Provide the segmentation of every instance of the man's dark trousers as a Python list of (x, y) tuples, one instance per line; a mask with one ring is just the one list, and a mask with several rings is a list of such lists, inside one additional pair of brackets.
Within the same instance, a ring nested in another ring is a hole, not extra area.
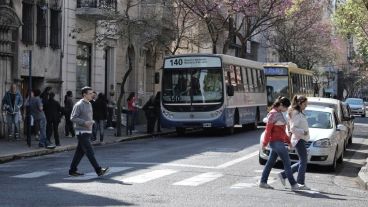
[(92, 146), (90, 142), (90, 139), (92, 135), (91, 133), (84, 133), (82, 134), (78, 133), (77, 135), (78, 143), (77, 148), (74, 155), (70, 168), (71, 173), (72, 172), (76, 172), (77, 171), (77, 167), (84, 155), (85, 154), (94, 168), (97, 174), (98, 173), (99, 173), (101, 169), (100, 165), (98, 164), (96, 158), (95, 160), (94, 152)]

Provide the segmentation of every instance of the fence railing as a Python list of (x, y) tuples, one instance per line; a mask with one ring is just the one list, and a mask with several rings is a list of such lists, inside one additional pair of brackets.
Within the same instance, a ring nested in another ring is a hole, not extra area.
[(102, 9), (115, 10), (116, 12), (117, 6), (117, 0), (77, 0), (77, 8), (98, 8)]

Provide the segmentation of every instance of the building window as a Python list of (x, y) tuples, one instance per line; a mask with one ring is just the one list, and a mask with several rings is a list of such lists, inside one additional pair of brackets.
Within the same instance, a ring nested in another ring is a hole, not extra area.
[(22, 29), (22, 42), (27, 45), (29, 45), (33, 44), (33, 26), (34, 22), (33, 13), (33, 4), (28, 2), (23, 2), (22, 5), (23, 6), (22, 11), (22, 20), (23, 24)]
[(77, 49), (77, 55), (76, 60), (77, 58), (76, 75), (76, 87), (77, 95), (81, 95), (80, 90), (85, 86), (90, 86), (91, 68), (91, 45), (86, 43), (78, 42)]
[(41, 47), (46, 47), (47, 45), (47, 6), (43, 5), (38, 5), (37, 8), (37, 38), (36, 43)]
[(51, 15), (50, 22), (50, 47), (52, 47), (54, 49), (60, 49), (61, 47), (61, 25), (62, 27), (61, 11), (59, 10), (50, 9), (50, 17)]

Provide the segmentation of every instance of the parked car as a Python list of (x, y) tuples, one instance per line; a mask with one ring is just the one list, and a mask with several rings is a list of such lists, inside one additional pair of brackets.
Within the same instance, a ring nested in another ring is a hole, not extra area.
[(352, 114), (355, 115), (359, 115), (363, 117), (367, 116), (366, 115), (365, 106), (363, 99), (359, 98), (348, 98), (345, 100), (345, 104), (346, 103), (350, 106)]
[(312, 106), (313, 105), (329, 107), (335, 109), (337, 116), (338, 122), (342, 124), (348, 128), (346, 132), (345, 139), (345, 150), (347, 146), (347, 144), (352, 142), (352, 136), (354, 128), (354, 116), (344, 113), (344, 109), (343, 102), (339, 100), (330, 98), (312, 97), (308, 97), (308, 106)]
[(351, 110), (348, 104), (344, 103), (342, 103), (343, 109), (343, 116), (346, 117), (351, 117), (350, 121), (346, 121), (345, 124), (347, 124), (348, 136), (348, 145), (352, 144), (353, 135), (354, 127), (354, 117), (351, 113)]
[[(308, 106), (305, 111), (306, 118), (307, 117), (310, 135), (310, 139), (307, 143), (308, 153), (308, 164), (314, 164), (328, 166), (330, 170), (334, 171), (337, 167), (337, 163), (342, 163), (344, 154), (344, 145), (345, 141), (344, 137), (346, 133), (347, 127), (340, 123), (339, 123), (338, 119), (337, 114), (333, 108), (320, 106)], [(263, 165), (265, 164), (268, 158), (270, 151), (268, 147), (266, 147), (266, 150), (262, 150), (261, 144), (260, 146), (259, 153), (259, 163)], [(294, 148), (289, 150), (289, 155), (292, 162), (298, 162), (298, 156)], [(264, 131), (260, 138), (260, 145), (263, 141), (264, 135)]]

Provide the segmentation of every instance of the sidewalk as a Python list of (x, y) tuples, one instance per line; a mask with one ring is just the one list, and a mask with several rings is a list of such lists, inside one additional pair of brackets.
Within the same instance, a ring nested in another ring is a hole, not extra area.
[[(362, 187), (366, 190), (368, 190), (368, 158), (367, 156), (365, 163), (360, 170), (358, 174), (358, 179)], [(368, 139), (367, 135), (368, 133), (368, 126), (367, 124), (363, 124), (366, 126), (359, 126), (359, 125), (355, 127), (354, 136), (364, 137), (367, 139)], [(368, 154), (368, 140), (365, 141), (366, 145), (361, 147), (362, 151)]]
[(358, 180), (361, 186), (366, 190), (368, 190), (368, 143), (368, 124), (355, 124), (354, 133), (353, 137), (359, 137), (364, 138), (364, 142), (363, 140), (361, 147), (355, 152), (361, 155), (359, 156), (365, 161), (358, 174)]
[[(31, 147), (28, 147), (26, 141), (26, 137), (24, 134), (21, 141), (9, 141), (6, 139), (0, 139), (0, 163), (8, 162), (9, 161), (22, 158), (38, 156), (60, 152), (74, 150), (77, 145), (77, 138), (67, 137), (64, 136), (64, 133), (60, 133), (60, 140), (61, 146), (57, 147), (53, 149), (38, 148), (38, 142), (32, 136), (32, 142)], [(146, 133), (146, 125), (136, 125), (137, 132), (132, 135), (126, 135), (125, 127), (122, 127), (122, 136), (118, 137), (114, 136), (115, 129), (106, 129), (105, 132), (104, 141), (103, 145), (115, 143), (142, 138), (151, 137), (152, 135)], [(160, 129), (162, 130), (160, 134), (169, 134), (175, 132), (175, 130), (167, 129)], [(97, 141), (91, 143), (96, 146), (101, 144), (99, 141), (99, 134), (97, 137)], [(54, 142), (53, 137), (50, 141)]]

